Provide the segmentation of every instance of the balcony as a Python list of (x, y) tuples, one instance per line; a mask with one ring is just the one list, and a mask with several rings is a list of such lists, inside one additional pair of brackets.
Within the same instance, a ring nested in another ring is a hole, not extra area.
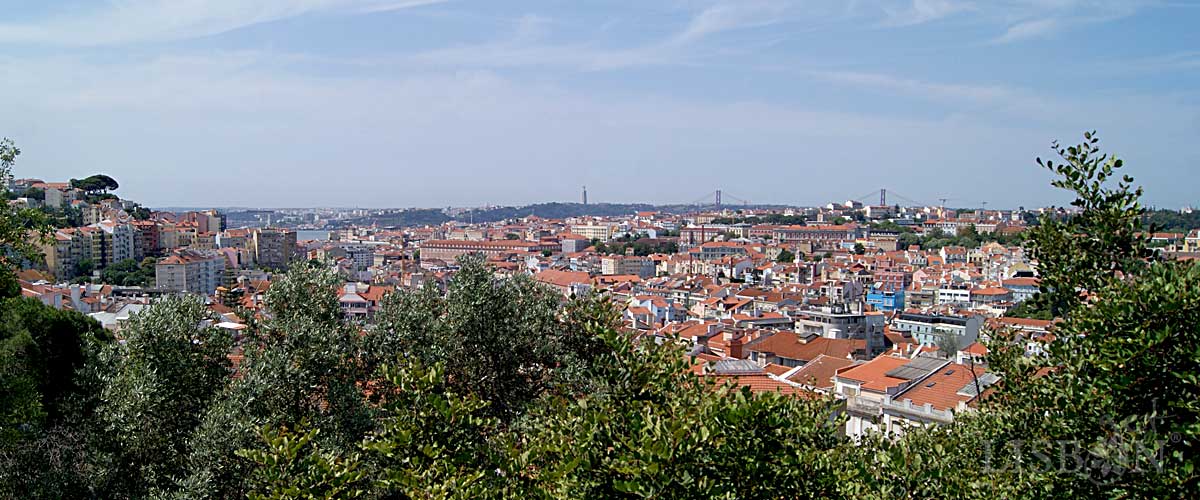
[(878, 401), (871, 399), (862, 398), (858, 396), (848, 396), (846, 400), (847, 404), (846, 408), (848, 413), (858, 416), (865, 417), (879, 417), (882, 413), (882, 403)]

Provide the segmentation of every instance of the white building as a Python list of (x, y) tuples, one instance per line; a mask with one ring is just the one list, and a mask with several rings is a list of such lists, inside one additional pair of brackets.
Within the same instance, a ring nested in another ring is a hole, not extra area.
[(158, 262), (156, 266), (156, 287), (165, 290), (210, 295), (222, 283), (226, 259), (222, 254), (210, 251), (178, 250), (170, 256)]
[(105, 240), (107, 240), (107, 254), (104, 260), (105, 265), (111, 264), (135, 258), (136, 252), (136, 232), (130, 224), (108, 220), (91, 225), (106, 233)]
[(980, 328), (982, 321), (979, 316), (962, 317), (931, 314), (921, 314), (905, 312), (897, 315), (891, 326), (892, 331), (907, 332), (922, 345), (930, 346), (939, 345), (943, 339), (951, 338), (956, 347), (961, 349), (975, 342), (978, 338)]
[(937, 289), (937, 305), (944, 305), (969, 304), (971, 301), (971, 293), (969, 289), (945, 288)]

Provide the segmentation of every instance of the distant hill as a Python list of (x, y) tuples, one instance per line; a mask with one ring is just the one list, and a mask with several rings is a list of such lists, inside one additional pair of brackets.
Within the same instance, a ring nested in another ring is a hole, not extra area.
[(659, 210), (657, 206), (649, 204), (619, 204), (607, 203), (591, 204), (552, 202), (516, 207), (500, 207), (483, 210), (473, 210), (459, 216), (457, 220), (467, 220), (472, 219), (477, 222), (491, 222), (514, 218), (520, 218), (532, 215), (543, 218), (556, 219), (585, 216), (615, 216), (628, 215), (640, 211), (648, 211)]
[[(630, 215), (640, 211), (657, 211), (669, 213), (686, 213), (714, 207), (698, 207), (694, 205), (656, 205), (644, 203), (604, 203), (590, 204), (555, 202), (549, 202), (516, 207), (497, 207), (485, 209), (476, 209), (460, 212), (453, 216), (440, 209), (408, 209), (338, 221), (337, 226), (360, 225), (375, 225), (387, 227), (404, 227), (428, 225), (436, 225), (455, 220), (465, 222), (487, 223), (532, 216), (550, 219), (559, 219), (584, 216), (615, 216)], [(745, 208), (765, 208), (768, 206), (756, 205)]]

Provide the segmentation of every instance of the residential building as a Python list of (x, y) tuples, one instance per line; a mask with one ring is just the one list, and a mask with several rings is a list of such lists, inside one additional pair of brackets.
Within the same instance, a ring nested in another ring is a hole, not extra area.
[(655, 264), (653, 260), (648, 257), (617, 255), (609, 255), (601, 258), (601, 267), (603, 275), (636, 275), (643, 278), (653, 277), (655, 274)]
[(700, 245), (697, 257), (702, 260), (714, 260), (730, 256), (747, 255), (747, 250), (745, 245), (732, 242), (707, 242)]
[(1011, 300), (1018, 303), (1032, 298), (1039, 290), (1039, 279), (1030, 277), (1020, 277), (1007, 279), (1002, 281), (1002, 286), (1012, 292), (1012, 296)]
[(958, 348), (964, 348), (978, 339), (982, 319), (977, 316), (964, 317), (935, 314), (924, 314), (905, 312), (895, 316), (890, 328), (895, 331), (908, 333), (920, 344), (926, 346), (936, 346), (944, 343), (947, 338)]
[(800, 367), (821, 356), (828, 356), (841, 359), (861, 359), (867, 357), (865, 340), (841, 339), (801, 335), (791, 331), (778, 331), (758, 337), (745, 345), (744, 351), (748, 353), (749, 359), (756, 362), (761, 366), (773, 364), (789, 367)]
[(968, 305), (971, 301), (971, 290), (964, 288), (942, 288), (937, 290), (937, 305)]
[(155, 287), (162, 290), (208, 295), (214, 293), (223, 282), (226, 258), (217, 252), (182, 249), (176, 251), (156, 264), (155, 271)]
[(296, 231), (284, 229), (269, 229), (254, 229), (252, 233), (251, 246), (253, 250), (255, 261), (259, 267), (281, 269), (288, 267), (298, 254)]
[(561, 251), (564, 253), (575, 253), (580, 252), (591, 246), (591, 240), (581, 235), (570, 233), (561, 233), (557, 236), (561, 244)]
[(603, 223), (590, 223), (586, 224), (577, 224), (570, 227), (570, 232), (590, 240), (609, 241), (612, 237), (614, 231), (615, 225)]

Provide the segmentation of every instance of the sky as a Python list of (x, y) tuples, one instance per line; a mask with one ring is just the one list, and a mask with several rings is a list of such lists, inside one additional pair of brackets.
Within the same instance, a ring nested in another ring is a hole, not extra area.
[(122, 183), (118, 194), (150, 206), (357, 207), (446, 207), (578, 200), (584, 184), (592, 202), (691, 203), (721, 188), (727, 201), (803, 205), (858, 198), (887, 187), (891, 202), (1015, 208), (1065, 204), (1071, 197), (1049, 186), (1051, 173), (1036, 166), (1035, 157), (1052, 155), (1051, 140), (1074, 145), (1086, 130), (1098, 130), (1103, 148), (1123, 158), (1150, 205), (1173, 209), (1200, 202), (1200, 0), (608, 0), (119, 0), (97, 1), (0, 0), (0, 132), (23, 149), (14, 174), (57, 181), (103, 172)]

